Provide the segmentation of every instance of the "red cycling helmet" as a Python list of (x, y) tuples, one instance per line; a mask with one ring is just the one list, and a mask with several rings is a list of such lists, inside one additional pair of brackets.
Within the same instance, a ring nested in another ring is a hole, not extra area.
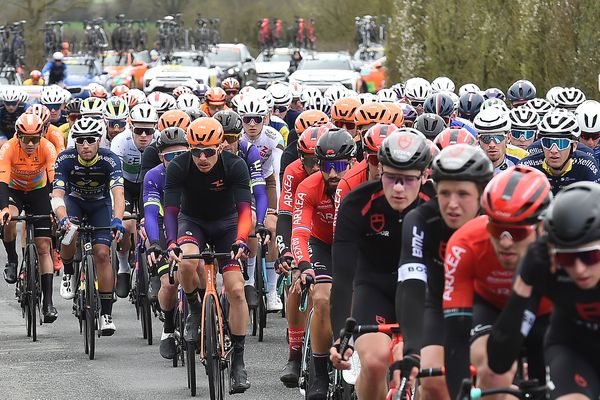
[(240, 87), (240, 84), (238, 80), (232, 77), (231, 77), (224, 79), (220, 87), (226, 91), (230, 91), (234, 90), (239, 91)]
[(509, 168), (495, 176), (487, 185), (482, 196), (482, 206), (485, 212), (493, 222), (510, 225), (531, 225), (538, 222), (540, 215), (547, 207), (552, 199), (551, 186), (544, 173), (530, 166), (518, 165)]
[(476, 146), (477, 144), (475, 137), (467, 130), (463, 128), (446, 128), (437, 135), (433, 141), (437, 146), (441, 150), (451, 145), (458, 144), (466, 144)]
[(297, 144), (298, 152), (304, 155), (311, 155), (315, 153), (315, 148), (318, 140), (324, 133), (329, 131), (330, 128), (326, 126), (319, 126), (317, 127), (309, 127), (302, 133), (298, 139)]
[(368, 129), (364, 137), (365, 150), (369, 150), (375, 152), (377, 152), (383, 140), (393, 132), (398, 129), (395, 125), (391, 124), (387, 124), (377, 123), (377, 124)]

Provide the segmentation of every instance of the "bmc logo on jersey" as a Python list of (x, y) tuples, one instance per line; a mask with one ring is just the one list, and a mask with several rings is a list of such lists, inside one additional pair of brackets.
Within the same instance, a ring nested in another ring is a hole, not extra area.
[(383, 229), (385, 225), (385, 218), (384, 214), (372, 214), (370, 218), (370, 222), (371, 230), (372, 228), (375, 233), (380, 233)]

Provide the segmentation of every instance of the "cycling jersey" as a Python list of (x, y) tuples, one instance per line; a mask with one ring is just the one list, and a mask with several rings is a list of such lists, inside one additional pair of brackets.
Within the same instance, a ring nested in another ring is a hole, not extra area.
[(327, 194), (325, 181), (320, 173), (315, 173), (303, 180), (298, 186), (295, 194), (292, 221), (292, 232), (291, 245), (292, 253), (299, 268), (303, 270), (310, 268), (309, 239), (311, 236), (330, 246), (333, 240), (333, 223), (335, 208), (334, 201), (331, 195)]
[[(210, 111), (207, 103), (202, 103), (200, 107), (200, 111), (206, 114), (207, 116), (212, 117), (213, 115)], [(223, 110), (225, 110), (229, 109), (229, 108), (226, 104), (223, 108)]]
[(297, 137), (292, 141), (292, 134), (295, 134), (295, 131), (291, 131), (290, 135), (288, 137), (288, 144), (281, 156), (280, 161), (280, 173), (279, 178), (280, 182), (284, 182), (284, 175), (285, 171), (290, 164), (299, 158), (299, 155), (297, 147)]
[(544, 158), (543, 153), (527, 157), (521, 161), (522, 164), (531, 166), (539, 170), (545, 174), (549, 181), (552, 189), (552, 193), (555, 195), (563, 188), (574, 182), (585, 181), (600, 182), (600, 173), (595, 158), (584, 153), (576, 150), (567, 165), (563, 173), (559, 176), (554, 175), (548, 166)]
[(43, 68), (41, 72), (45, 80), (49, 85), (61, 83), (67, 76), (67, 67), (65, 63), (58, 64), (52, 60), (47, 63)]
[(159, 224), (159, 216), (164, 216), (163, 203), (163, 199), (166, 171), (166, 167), (162, 163), (151, 170), (144, 176), (143, 193), (143, 201), (145, 220), (145, 228), (148, 239), (151, 244), (159, 244), (161, 227)]
[(61, 153), (65, 149), (64, 136), (62, 131), (57, 127), (51, 124), (50, 124), (46, 133), (45, 138), (49, 140), (55, 147), (57, 154)]
[(181, 213), (189, 217), (206, 221), (217, 221), (237, 213), (237, 239), (246, 241), (252, 224), (251, 207), (250, 179), (247, 165), (238, 157), (228, 152), (221, 152), (215, 166), (207, 174), (199, 171), (193, 160), (191, 153), (187, 152), (175, 158), (167, 167), (166, 180), (164, 191), (165, 225), (168, 244), (175, 242), (178, 235), (177, 217), (181, 208)]
[(45, 84), (45, 82), (43, 78), (39, 78), (37, 82), (34, 82), (33, 79), (29, 78), (24, 81), (23, 80), (23, 85), (26, 86), (33, 86), (35, 85), (40, 86), (44, 86)]
[(494, 172), (497, 174), (507, 169), (520, 163), (521, 159), (525, 158), (529, 155), (527, 151), (512, 145), (507, 145), (505, 157), (503, 163), (496, 167)]
[(58, 127), (59, 129), (63, 134), (65, 146), (66, 146), (68, 141), (70, 129), (70, 125), (68, 122), (63, 124)]
[[(286, 124), (289, 128), (289, 131), (290, 135), (294, 131), (295, 123), (297, 118), (300, 114), (301, 113), (297, 111), (290, 108), (289, 108), (286, 113), (285, 117), (283, 119)], [(290, 144), (292, 140), (290, 140), (290, 136), (288, 133), (288, 137), (286, 143)], [(297, 134), (295, 137), (296, 137), (297, 140)]]
[[(530, 155), (543, 154), (543, 148), (541, 144), (541, 139), (534, 141), (529, 147), (528, 145), (527, 151)], [(595, 151), (591, 149), (583, 143), (577, 143), (576, 151), (579, 151), (585, 153), (591, 157), (595, 157)]]
[(273, 128), (280, 133), (283, 139), (284, 144), (285, 146), (288, 142), (289, 130), (288, 126), (284, 120), (272, 114), (269, 118), (270, 120), (268, 125)]
[(54, 165), (57, 155), (53, 145), (47, 140), (42, 138), (37, 148), (33, 154), (29, 155), (23, 151), (18, 138), (14, 137), (6, 142), (0, 149), (0, 182), (5, 185), (0, 185), (0, 208), (8, 207), (8, 192), (7, 187), (18, 191), (29, 192), (43, 188), (54, 179)]
[(248, 142), (245, 138), (240, 138), (238, 145), (238, 150), (237, 155), (245, 161), (250, 174), (250, 188), (254, 197), (256, 206), (256, 218), (259, 223), (264, 223), (268, 204), (266, 192), (266, 186), (262, 172), (262, 170), (260, 154), (257, 148)]
[(59, 189), (65, 191), (67, 195), (84, 201), (91, 200), (95, 200), (110, 199), (110, 190), (119, 186), (123, 186), (123, 178), (120, 159), (113, 153), (105, 149), (99, 149), (98, 153), (93, 160), (87, 162), (81, 159), (78, 154), (76, 149), (69, 149), (62, 152), (57, 158), (53, 185), (53, 189)]
[(278, 207), (278, 216), (276, 230), (277, 242), (279, 246), (280, 256), (286, 252), (291, 250), (292, 216), (293, 212), (295, 194), (298, 186), (308, 175), (300, 159), (293, 161), (285, 170), (282, 182), (282, 192), (279, 198)]
[[(368, 168), (367, 161), (363, 160), (355, 164), (344, 176), (340, 181), (336, 189), (335, 200), (336, 215), (340, 204), (344, 197), (352, 190), (361, 184), (368, 181)], [(334, 230), (336, 222), (334, 218)]]
[(28, 105), (20, 103), (14, 113), (9, 113), (3, 105), (0, 106), (0, 138), (3, 137), (9, 139), (13, 137), (15, 132), (15, 125), (16, 121), (20, 115), (24, 113)]
[(280, 159), (283, 148), (283, 139), (278, 131), (266, 125), (256, 139), (252, 139), (246, 136), (242, 130), (242, 136), (250, 143), (256, 147), (259, 151), (262, 163), (262, 171), (265, 178), (269, 177), (274, 173), (279, 174)]
[[(110, 147), (111, 151), (121, 159), (123, 166), (123, 176), (125, 180), (134, 183), (139, 184), (143, 182), (143, 179), (141, 173), (141, 167), (142, 151), (139, 150), (135, 144), (133, 134), (129, 128), (124, 131), (117, 135), (111, 142)], [(155, 141), (160, 135), (158, 131), (155, 131), (154, 138)]]

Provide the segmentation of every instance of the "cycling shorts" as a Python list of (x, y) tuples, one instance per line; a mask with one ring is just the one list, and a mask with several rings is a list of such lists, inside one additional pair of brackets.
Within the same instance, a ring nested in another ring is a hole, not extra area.
[[(86, 217), (89, 224), (93, 226), (107, 226), (111, 225), (112, 211), (112, 202), (110, 197), (97, 200), (84, 200), (68, 195), (64, 198), (68, 216), (71, 218), (76, 218), (81, 221)], [(102, 244), (110, 247), (113, 239), (111, 230), (103, 230), (101, 231), (96, 231), (92, 233), (92, 244)]]
[(392, 324), (396, 322), (395, 307), (395, 294), (397, 282), (397, 278), (393, 274), (373, 273), (364, 276), (358, 272), (355, 278), (352, 312), (352, 316), (356, 319), (358, 324), (366, 324), (370, 325), (383, 324)]
[(309, 251), (312, 267), (315, 273), (315, 284), (324, 283), (332, 283), (333, 280), (332, 275), (332, 266), (331, 245), (328, 244), (312, 236), (309, 239)]
[[(216, 221), (209, 221), (196, 218), (180, 213), (178, 217), (178, 238), (177, 242), (180, 246), (184, 244), (194, 244), (201, 250), (205, 249), (207, 243), (214, 246), (215, 252), (230, 252), (232, 243), (236, 242), (238, 217), (237, 213)], [(218, 257), (219, 273), (231, 271), (242, 271), (239, 262), (228, 257)]]
[(140, 210), (139, 204), (142, 185), (141, 183), (134, 183), (128, 180), (124, 180), (124, 188), (125, 206), (125, 210), (127, 213), (132, 214)]
[[(20, 215), (21, 211), (23, 211), (27, 214), (44, 215), (48, 215), (52, 212), (47, 188), (45, 187), (39, 189), (27, 192), (16, 190), (9, 187), (9, 204), (15, 206), (18, 210)], [(38, 220), (34, 222), (34, 237), (52, 237), (52, 223), (50, 219), (46, 220)]]

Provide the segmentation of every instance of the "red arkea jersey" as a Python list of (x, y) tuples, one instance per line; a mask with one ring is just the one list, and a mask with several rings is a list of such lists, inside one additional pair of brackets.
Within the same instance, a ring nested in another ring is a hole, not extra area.
[(281, 185), (281, 193), (279, 198), (278, 211), (280, 213), (292, 215), (294, 206), (294, 198), (298, 185), (308, 176), (302, 164), (301, 159), (297, 159), (291, 163), (286, 167)]

